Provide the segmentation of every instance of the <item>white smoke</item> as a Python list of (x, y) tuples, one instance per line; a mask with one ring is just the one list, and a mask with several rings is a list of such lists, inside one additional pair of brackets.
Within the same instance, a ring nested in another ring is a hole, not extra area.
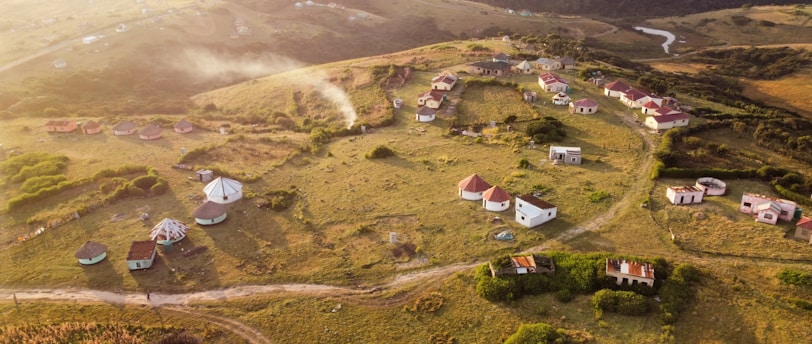
[(282, 56), (267, 54), (259, 56), (231, 56), (224, 54), (216, 54), (210, 50), (198, 48), (187, 48), (178, 56), (174, 56), (169, 59), (175, 69), (183, 71), (198, 81), (203, 82), (210, 82), (233, 83), (237, 81), (248, 79), (255, 79), (291, 71), (293, 76), (285, 79), (299, 86), (310, 86), (325, 98), (335, 104), (343, 115), (347, 128), (351, 128), (357, 119), (357, 114), (347, 93), (340, 87), (330, 82), (327, 73), (310, 68), (304, 68), (306, 65), (298, 61)]

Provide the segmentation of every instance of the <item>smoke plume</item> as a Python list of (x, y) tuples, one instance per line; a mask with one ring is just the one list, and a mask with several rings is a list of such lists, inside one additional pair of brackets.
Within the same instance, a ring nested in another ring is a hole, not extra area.
[(357, 114), (347, 93), (340, 87), (330, 82), (327, 74), (322, 71), (306, 68), (304, 63), (282, 56), (270, 54), (265, 54), (257, 56), (237, 56), (226, 54), (219, 54), (207, 49), (195, 48), (187, 48), (178, 56), (174, 56), (168, 61), (173, 61), (172, 65), (175, 69), (183, 71), (196, 81), (201, 82), (214, 82), (228, 84), (288, 72), (293, 76), (285, 79), (298, 86), (311, 86), (326, 99), (334, 103), (344, 117), (347, 128), (352, 128), (357, 118)]

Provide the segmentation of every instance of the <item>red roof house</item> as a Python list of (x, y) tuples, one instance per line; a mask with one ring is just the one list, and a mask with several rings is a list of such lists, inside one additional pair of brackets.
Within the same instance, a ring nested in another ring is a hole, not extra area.
[(468, 177), (462, 180), (458, 183), (459, 193), (459, 197), (466, 200), (479, 200), (483, 199), (483, 193), (489, 189), (492, 186), (483, 180), (479, 175), (475, 173)]
[(508, 192), (497, 186), (492, 186), (483, 193), (483, 206), (486, 210), (491, 211), (498, 212), (503, 211), (509, 208), (510, 204), (510, 200), (512, 197)]

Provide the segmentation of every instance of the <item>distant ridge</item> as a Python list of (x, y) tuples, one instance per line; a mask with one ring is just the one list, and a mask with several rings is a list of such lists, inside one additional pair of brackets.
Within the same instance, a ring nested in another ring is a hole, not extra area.
[(585, 15), (596, 15), (614, 17), (654, 16), (672, 16), (690, 14), (724, 9), (739, 8), (746, 4), (754, 6), (767, 5), (792, 5), (800, 2), (796, 0), (667, 0), (618, 0), (614, 1), (596, 0), (555, 0), (549, 1), (527, 0), (472, 0), (480, 3), (517, 10), (525, 9), (536, 12), (553, 12), (562, 14)]

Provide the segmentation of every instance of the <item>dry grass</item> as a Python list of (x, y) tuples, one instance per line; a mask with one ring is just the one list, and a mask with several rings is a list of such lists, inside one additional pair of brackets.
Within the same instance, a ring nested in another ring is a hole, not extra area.
[(812, 75), (812, 69), (806, 68), (790, 75), (776, 80), (743, 80), (745, 87), (743, 94), (747, 97), (756, 100), (761, 101), (769, 105), (782, 107), (800, 114), (808, 118), (812, 118), (812, 98), (808, 96), (812, 90), (812, 83), (807, 82)]

